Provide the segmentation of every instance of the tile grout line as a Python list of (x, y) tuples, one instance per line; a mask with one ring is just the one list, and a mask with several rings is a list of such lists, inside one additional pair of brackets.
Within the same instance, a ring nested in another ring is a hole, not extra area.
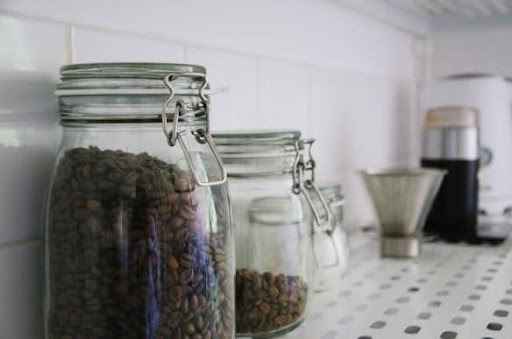
[(222, 53), (229, 53), (242, 56), (268, 58), (274, 60), (300, 64), (304, 66), (315, 66), (323, 68), (333, 69), (340, 72), (354, 72), (363, 75), (368, 75), (397, 82), (403, 82), (410, 83), (415, 80), (400, 76), (393, 76), (376, 72), (366, 72), (359, 69), (347, 68), (349, 67), (330, 63), (323, 63), (297, 58), (289, 58), (238, 50), (182, 40), (177, 39), (167, 38), (157, 34), (147, 34), (138, 32), (109, 28), (86, 24), (76, 23), (48, 18), (49, 17), (28, 15), (17, 12), (1, 10), (0, 15), (4, 15), (25, 20), (33, 20), (69, 26), (76, 28), (92, 29), (106, 33), (124, 35), (139, 38), (152, 40), (169, 43), (180, 44), (189, 48), (195, 48), (206, 49)]

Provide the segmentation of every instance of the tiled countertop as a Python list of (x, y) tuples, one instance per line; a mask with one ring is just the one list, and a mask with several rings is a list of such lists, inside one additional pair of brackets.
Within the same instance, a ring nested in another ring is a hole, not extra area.
[(303, 324), (284, 338), (325, 339), (343, 338), (358, 339), (395, 339), (404, 338), (419, 339), (451, 338), (464, 339), (497, 338), (512, 339), (512, 239), (498, 246), (436, 243), (422, 243), (422, 252), (417, 260), (380, 259), (378, 249), (378, 238), (376, 234), (360, 234), (352, 238), (351, 242), (353, 247), (350, 270), (335, 289), (316, 295), (310, 308), (309, 315)]

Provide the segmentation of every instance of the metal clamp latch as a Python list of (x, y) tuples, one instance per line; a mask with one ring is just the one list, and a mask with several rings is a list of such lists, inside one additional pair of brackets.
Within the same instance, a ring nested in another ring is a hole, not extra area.
[[(297, 195), (302, 193), (311, 209), (315, 219), (317, 226), (330, 235), (334, 229), (330, 225), (331, 215), (328, 204), (314, 183), (315, 179), (315, 173), (316, 163), (312, 155), (312, 146), (315, 140), (313, 139), (298, 140), (295, 145), (296, 155), (292, 172), (293, 182), (292, 192)], [(309, 191), (312, 191), (318, 198), (324, 210), (324, 217), (323, 219), (314, 204)], [(308, 146), (307, 156), (308, 154), (308, 160), (304, 162), (304, 154), (300, 150)]]
[[(170, 73), (165, 76), (164, 81), (165, 86), (169, 89), (170, 94), (168, 98), (162, 106), (161, 117), (163, 130), (168, 143), (172, 147), (179, 142), (190, 170), (197, 185), (203, 187), (208, 187), (222, 184), (227, 181), (227, 173), (220, 156), (213, 145), (213, 141), (209, 133), (209, 118), (210, 104), (208, 96), (205, 93), (208, 83), (205, 75), (200, 74), (174, 73)], [(202, 181), (198, 174), (198, 171), (193, 163), (192, 157), (182, 136), (183, 132), (179, 132), (178, 126), (180, 117), (184, 115), (187, 111), (186, 105), (183, 100), (177, 100), (175, 110), (173, 114), (173, 124), (172, 128), (168, 128), (167, 115), (167, 108), (172, 101), (176, 92), (171, 82), (180, 77), (202, 78), (204, 80), (199, 92), (205, 112), (206, 124), (206, 129), (200, 129), (191, 132), (198, 143), (203, 144), (207, 143), (220, 170), (221, 175), (221, 179), (216, 181)]]

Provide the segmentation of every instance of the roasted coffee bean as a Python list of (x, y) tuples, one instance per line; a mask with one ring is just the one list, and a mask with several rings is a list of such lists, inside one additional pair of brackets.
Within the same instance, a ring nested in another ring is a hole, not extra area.
[(255, 334), (277, 331), (303, 320), (307, 299), (308, 287), (302, 277), (298, 276), (286, 276), (283, 274), (276, 275), (269, 272), (261, 273), (253, 270), (243, 269), (236, 270), (235, 284), (236, 288), (236, 333)]
[[(230, 235), (225, 188), (212, 187), (210, 193), (215, 199), (215, 211), (208, 210), (209, 203), (195, 184), (190, 174), (145, 153), (135, 155), (121, 151), (101, 150), (95, 147), (73, 149), (66, 152), (57, 167), (51, 192), (48, 231), (49, 261), (49, 296), (50, 308), (48, 318), (49, 336), (54, 339), (111, 338), (143, 339), (196, 338), (231, 338), (234, 332), (234, 278), (232, 253), (228, 251), (225, 243)], [(207, 219), (212, 212), (217, 213), (214, 221)], [(216, 222), (215, 228), (209, 222)]]

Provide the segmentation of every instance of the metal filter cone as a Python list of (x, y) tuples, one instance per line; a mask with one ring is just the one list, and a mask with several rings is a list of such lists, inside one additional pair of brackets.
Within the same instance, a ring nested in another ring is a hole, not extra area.
[(381, 227), (381, 256), (404, 257), (416, 257), (419, 253), (419, 234), (424, 225), (428, 213), (441, 184), (446, 171), (431, 169), (405, 169), (365, 170), (361, 172), (373, 202)]

